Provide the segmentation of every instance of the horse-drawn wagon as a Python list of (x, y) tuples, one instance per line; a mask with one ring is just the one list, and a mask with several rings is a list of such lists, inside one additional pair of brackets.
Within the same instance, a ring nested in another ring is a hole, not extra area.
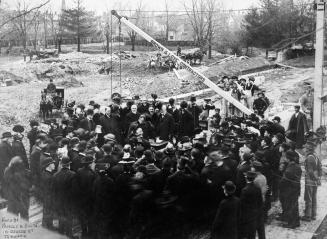
[(52, 115), (54, 110), (58, 111), (56, 112), (61, 112), (64, 105), (64, 88), (57, 87), (55, 91), (53, 92), (49, 92), (48, 89), (44, 89), (41, 93), (40, 112), (42, 118), (45, 119)]

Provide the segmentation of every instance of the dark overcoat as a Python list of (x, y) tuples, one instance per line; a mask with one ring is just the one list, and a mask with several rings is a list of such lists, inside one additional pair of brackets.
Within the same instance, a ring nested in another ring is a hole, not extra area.
[(288, 131), (293, 133), (288, 137), (293, 141), (296, 142), (296, 146), (299, 148), (301, 148), (305, 142), (305, 139), (304, 134), (309, 130), (306, 117), (304, 113), (299, 112), (297, 118), (295, 114), (294, 113), (290, 120), (288, 130)]
[(159, 116), (159, 121), (157, 129), (157, 135), (161, 140), (168, 141), (170, 136), (173, 134), (174, 130), (174, 120), (171, 114), (167, 113), (165, 115), (161, 114)]
[(211, 238), (214, 239), (237, 239), (238, 237), (238, 228), (240, 212), (240, 201), (237, 197), (233, 196), (228, 196), (227, 198), (222, 201), (219, 205), (214, 221), (212, 227), (211, 234)]
[(8, 165), (10, 161), (14, 156), (13, 149), (12, 151), (12, 146), (8, 143), (4, 141), (0, 143), (0, 182), (2, 182), (4, 173), (4, 171)]

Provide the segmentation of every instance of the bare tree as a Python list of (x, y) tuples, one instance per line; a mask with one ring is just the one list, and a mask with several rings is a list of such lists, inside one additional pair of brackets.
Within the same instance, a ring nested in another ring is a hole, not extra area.
[(213, 0), (191, 0), (191, 5), (189, 8), (185, 3), (184, 7), (186, 11), (191, 25), (193, 29), (195, 43), (199, 46), (202, 51), (204, 48), (208, 47), (208, 57), (211, 58), (212, 41), (214, 36), (215, 23), (215, 14), (218, 8), (217, 5), (217, 1)]
[(38, 34), (39, 30), (41, 14), (39, 11), (36, 11), (34, 14), (32, 22), (33, 22), (34, 36), (34, 50), (36, 50), (38, 38)]
[(47, 41), (48, 25), (48, 11), (45, 11), (43, 15), (43, 26), (44, 30), (43, 28), (44, 32), (44, 48), (47, 48)]
[[(144, 6), (142, 1), (143, 0), (139, 1), (136, 9), (134, 14), (131, 16), (131, 20), (133, 21), (136, 26), (140, 27), (142, 26), (140, 26), (143, 19), (144, 15), (142, 11), (144, 11)], [(137, 33), (135, 31), (131, 30), (130, 30), (127, 32), (130, 38), (132, 47), (131, 51), (135, 51), (135, 44)]]

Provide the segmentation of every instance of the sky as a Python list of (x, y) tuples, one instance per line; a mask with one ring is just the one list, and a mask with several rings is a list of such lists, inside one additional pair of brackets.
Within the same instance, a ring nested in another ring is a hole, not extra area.
[[(95, 11), (97, 14), (101, 14), (107, 10), (111, 10), (113, 8), (132, 10), (136, 8), (137, 5), (140, 0), (83, 0), (83, 3), (87, 10)], [(248, 8), (257, 4), (258, 0), (216, 0), (217, 2), (221, 2), (225, 9), (241, 9)], [(155, 10), (165, 10), (165, 0), (141, 0), (146, 9), (150, 11)], [(47, 0), (3, 0), (3, 5), (8, 7), (13, 8), (17, 5), (17, 2), (21, 2), (25, 1), (29, 6), (36, 6), (43, 2)], [(190, 4), (191, 0), (167, 0), (170, 10), (179, 11), (177, 10), (185, 11), (184, 3)], [(51, 0), (50, 4), (44, 9), (50, 8), (54, 11), (59, 11), (61, 8), (61, 4), (62, 0)], [(74, 0), (65, 0), (67, 7), (74, 5)]]

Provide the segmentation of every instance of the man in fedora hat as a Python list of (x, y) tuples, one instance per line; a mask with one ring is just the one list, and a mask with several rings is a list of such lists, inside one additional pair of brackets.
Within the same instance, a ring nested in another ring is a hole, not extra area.
[(53, 187), (53, 178), (55, 167), (54, 160), (50, 157), (48, 157), (41, 161), (40, 188), (40, 195), (39, 195), (43, 204), (43, 211), (42, 226), (49, 229), (53, 229), (54, 209)]
[(300, 105), (296, 105), (294, 108), (295, 112), (290, 119), (288, 129), (286, 133), (287, 137), (288, 138), (293, 141), (296, 142), (296, 148), (302, 148), (305, 142), (305, 135), (309, 130), (309, 129), (306, 117), (304, 113), (300, 112)]
[(262, 215), (263, 205), (262, 194), (260, 188), (254, 185), (254, 180), (257, 176), (256, 172), (249, 171), (245, 174), (247, 185), (242, 190), (240, 200), (240, 209), (241, 213), (240, 222), (240, 234), (241, 238), (255, 239), (258, 219)]
[(317, 212), (317, 187), (321, 185), (320, 179), (322, 175), (322, 168), (320, 158), (316, 155), (315, 151), (317, 144), (313, 139), (308, 139), (305, 145), (305, 153), (306, 153), (304, 165), (305, 165), (305, 190), (304, 194), (305, 206), (304, 217), (301, 218), (302, 220), (307, 221), (315, 220)]
[(1, 139), (0, 148), (0, 183), (4, 182), (3, 181), (3, 177), (5, 168), (7, 167), (10, 161), (14, 156), (14, 155), (11, 144), (12, 142), (12, 134), (9, 132), (4, 132), (2, 135)]
[(73, 177), (72, 189), (74, 196), (77, 200), (75, 202), (77, 209), (78, 217), (80, 221), (82, 230), (82, 237), (89, 236), (93, 237), (94, 229), (94, 225), (92, 220), (90, 220), (90, 216), (93, 212), (94, 198), (93, 189), (93, 185), (96, 175), (93, 169), (94, 161), (94, 157), (91, 155), (87, 155), (83, 157), (81, 163), (83, 167), (78, 170), (74, 178)]
[(72, 192), (72, 181), (75, 175), (75, 172), (71, 171), (70, 168), (71, 161), (69, 157), (65, 156), (61, 160), (60, 165), (61, 163), (61, 170), (54, 174), (53, 181), (53, 189), (55, 201), (55, 208), (59, 218), (59, 232), (70, 237), (72, 236), (72, 219), (74, 200)]
[(211, 238), (216, 239), (238, 239), (238, 229), (239, 223), (238, 223), (240, 212), (240, 200), (236, 197), (234, 195), (236, 188), (235, 184), (231, 181), (226, 181), (223, 187), (224, 193), (226, 198), (220, 202), (212, 227), (211, 232)]

